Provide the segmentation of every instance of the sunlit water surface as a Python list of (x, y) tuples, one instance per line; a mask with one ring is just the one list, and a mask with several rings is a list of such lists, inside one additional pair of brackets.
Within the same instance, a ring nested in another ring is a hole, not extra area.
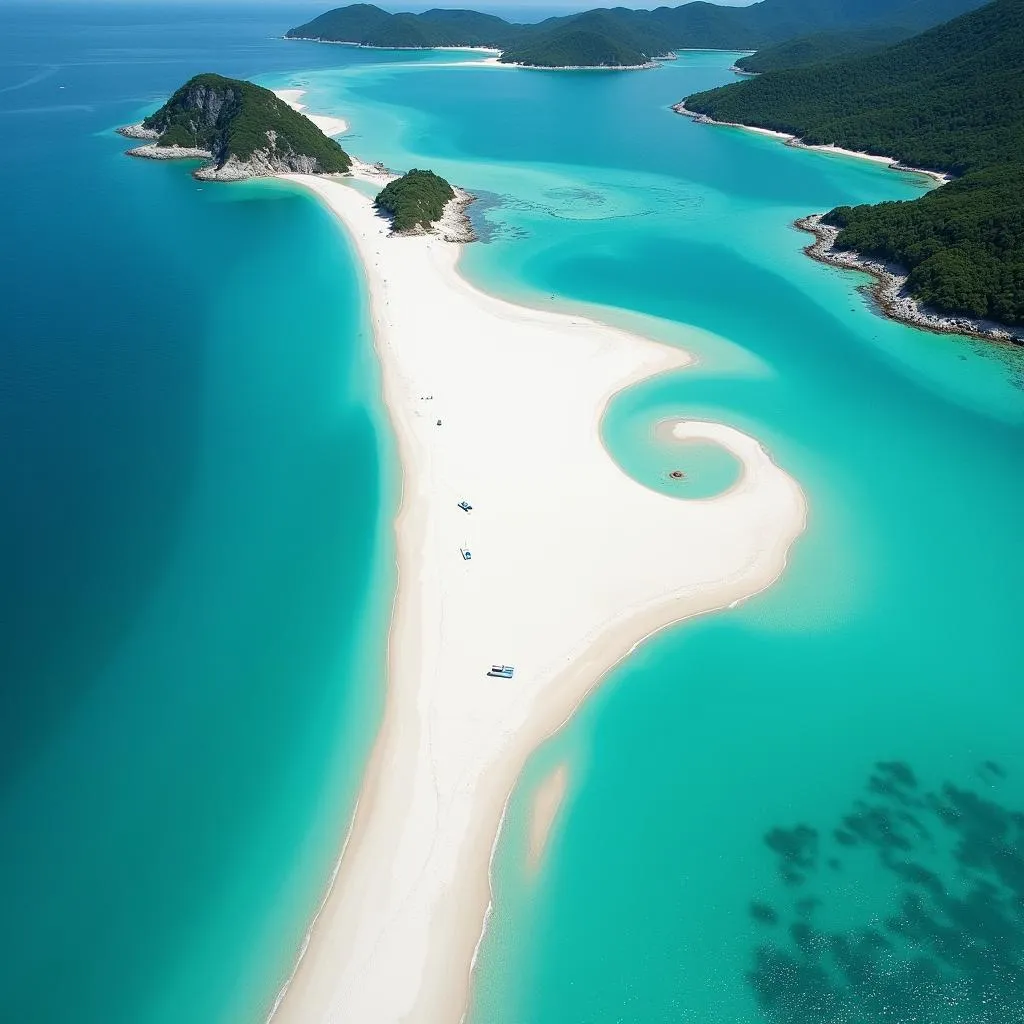
[[(480, 287), (534, 306), (584, 312), (687, 348), (697, 364), (619, 395), (601, 427), (610, 452), (640, 484), (699, 499), (731, 485), (738, 468), (719, 448), (673, 443), (662, 426), (678, 416), (722, 420), (755, 434), (807, 491), (811, 517), (782, 582), (738, 609), (668, 631), (643, 646), (533, 759), (513, 797), (495, 862), (495, 908), (480, 954), (470, 1020), (477, 1024), (861, 1021), (896, 1006), (899, 1020), (1009, 1021), (1021, 952), (1019, 822), (1005, 811), (1024, 808), (1017, 583), (1023, 571), (1020, 368), (998, 349), (912, 331), (877, 317), (850, 276), (808, 261), (790, 221), (811, 209), (920, 194), (923, 182), (868, 163), (792, 150), (762, 136), (695, 125), (666, 109), (679, 96), (729, 79), (730, 54), (690, 53), (650, 74), (535, 73), (471, 65), (463, 55), (391, 53), (285, 42), (274, 37), (314, 9), (73, 7), (31, 5), (0, 11), (0, 172), (6, 197), (0, 384), (4, 638), (0, 813), (5, 842), (0, 1017), (43, 1022), (259, 1021), (279, 988), (334, 861), (380, 712), (386, 625), (393, 589), (389, 524), (397, 497), (395, 459), (380, 402), (361, 275), (347, 240), (313, 200), (276, 183), (200, 187), (183, 167), (127, 161), (111, 128), (143, 114), (189, 75), (207, 69), (307, 89), (309, 109), (346, 116), (352, 152), (396, 167), (429, 166), (474, 191), (479, 244), (467, 248), (462, 269)], [(571, 784), (539, 873), (526, 870), (525, 835), (532, 794), (549, 769), (568, 763)]]

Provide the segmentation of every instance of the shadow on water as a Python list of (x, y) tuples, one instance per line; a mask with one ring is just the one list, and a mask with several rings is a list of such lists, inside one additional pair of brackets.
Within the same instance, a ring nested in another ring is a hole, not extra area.
[[(775, 856), (784, 894), (777, 907), (761, 899), (750, 902), (749, 913), (763, 933), (748, 980), (767, 1019), (780, 1024), (861, 1024), (883, 1020), (903, 1024), (1013, 1024), (1024, 1020), (1024, 814), (948, 781), (934, 791), (923, 790), (911, 767), (901, 762), (879, 762), (862, 795), (831, 831), (805, 825), (769, 830), (764, 842)], [(840, 876), (855, 895), (860, 924), (836, 927), (828, 898)], [(891, 884), (892, 898), (880, 913), (871, 913), (869, 895), (879, 871)], [(1001, 766), (990, 760), (979, 767), (977, 782), (995, 790), (1006, 776)]]

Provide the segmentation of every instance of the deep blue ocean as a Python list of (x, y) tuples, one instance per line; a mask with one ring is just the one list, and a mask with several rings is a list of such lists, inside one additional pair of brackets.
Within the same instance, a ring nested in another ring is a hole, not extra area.
[[(563, 74), (471, 67), (463, 55), (391, 53), (281, 41), (277, 36), (321, 7), (4, 4), (0, 13), (0, 193), (4, 198), (0, 300), (0, 609), (0, 907), (0, 1020), (85, 1023), (260, 1022), (289, 967), (339, 848), (380, 710), (393, 575), (390, 530), (399, 477), (382, 407), (359, 267), (343, 234), (314, 200), (277, 183), (202, 186), (181, 166), (127, 160), (113, 127), (139, 118), (191, 74), (209, 70), (307, 90), (308, 109), (349, 119), (346, 149), (397, 168), (429, 165), (480, 196), (472, 211), (482, 242), (467, 249), (461, 268), (478, 286), (531, 305), (581, 310), (690, 349), (698, 366), (634, 387), (615, 400), (601, 429), (610, 452), (637, 480), (655, 487), (665, 465), (651, 427), (667, 415), (717, 418), (755, 434), (807, 492), (810, 522), (780, 583), (737, 610), (674, 628), (644, 645), (537, 754), (513, 796), (495, 862), (495, 908), (478, 962), (470, 1024), (860, 1024), (869, 1021), (1006, 1024), (1021, 1007), (1024, 772), (1021, 613), (1024, 400), (1019, 359), (999, 348), (911, 330), (878, 317), (851, 276), (807, 260), (793, 218), (841, 203), (916, 197), (925, 183), (867, 162), (794, 150), (752, 133), (695, 125), (667, 109), (681, 95), (732, 79), (729, 53), (686, 53), (654, 73)], [(557, 764), (569, 765), (569, 790), (539, 872), (526, 870), (525, 825), (538, 782)], [(707, 488), (720, 487), (734, 467), (707, 463)]]

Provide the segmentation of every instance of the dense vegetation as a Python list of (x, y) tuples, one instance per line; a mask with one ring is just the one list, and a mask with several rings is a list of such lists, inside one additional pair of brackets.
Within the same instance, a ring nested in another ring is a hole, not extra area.
[(554, 66), (588, 66), (588, 57), (596, 64), (633, 64), (637, 55), (659, 57), (681, 48), (754, 49), (815, 32), (834, 32), (881, 26), (901, 26), (908, 32), (923, 29), (977, 6), (980, 0), (763, 0), (748, 7), (719, 6), (699, 0), (676, 7), (661, 7), (655, 10), (601, 9), (548, 19), (534, 25), (513, 24), (493, 16), (470, 11), (431, 10), (421, 14), (391, 14), (367, 3), (334, 9), (287, 32), (288, 37), (347, 42), (384, 47), (427, 47), (445, 45), (485, 45), (504, 50), (503, 59), (512, 63), (514, 53), (526, 56), (521, 62)]
[(751, 55), (739, 58), (735, 63), (738, 68), (749, 73), (761, 73), (817, 63), (822, 61), (857, 55), (881, 50), (912, 35), (910, 30), (899, 27), (882, 26), (853, 30), (817, 33), (763, 48)]
[(377, 196), (375, 202), (376, 207), (391, 217), (393, 230), (398, 233), (429, 229), (431, 225), (440, 219), (446, 205), (456, 194), (447, 181), (430, 170), (413, 169), (401, 177), (389, 183)]
[(268, 90), (248, 82), (211, 74), (200, 74), (191, 79), (174, 93), (162, 107), (143, 121), (144, 127), (161, 132), (158, 145), (202, 148), (211, 151), (217, 166), (223, 166), (232, 156), (244, 162), (258, 151), (272, 151), (279, 159), (308, 158), (314, 160), (320, 172), (342, 172), (349, 169), (352, 160), (336, 142), (328, 138), (308, 119), (294, 110)]
[(896, 260), (910, 270), (908, 287), (915, 296), (940, 311), (989, 318), (1005, 324), (1024, 324), (1024, 162), (988, 168), (968, 175), (913, 202), (891, 202), (871, 206), (839, 207), (826, 216), (826, 221), (842, 228), (837, 246), (871, 257)]
[(650, 57), (628, 41), (620, 40), (612, 32), (569, 26), (544, 35), (534, 40), (505, 50), (499, 58), (501, 62), (543, 67), (622, 67), (641, 66), (650, 62)]
[(839, 208), (826, 218), (842, 228), (836, 246), (904, 263), (911, 270), (910, 292), (943, 311), (986, 315), (1009, 324), (1024, 323), (1024, 19), (1024, 0), (998, 0), (987, 6), (874, 55), (781, 71), (686, 98), (687, 107), (719, 119), (791, 132), (812, 143), (826, 143), (895, 157), (910, 165), (943, 170), (962, 176), (954, 183), (913, 202)]
[(735, 121), (798, 134), (810, 143), (833, 143), (848, 148), (895, 156), (908, 164), (959, 173), (1024, 155), (1024, 1), (998, 0), (984, 8), (873, 55), (771, 73), (688, 97), (686, 106), (720, 120)]

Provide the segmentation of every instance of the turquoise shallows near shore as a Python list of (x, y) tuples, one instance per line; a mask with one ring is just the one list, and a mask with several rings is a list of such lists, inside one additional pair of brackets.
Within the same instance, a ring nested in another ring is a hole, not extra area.
[(218, 187), (193, 181), (191, 167), (127, 160), (114, 129), (153, 109), (191, 72), (215, 66), (236, 76), (288, 65), (295, 51), (271, 37), (282, 12), (239, 23), (239, 7), (207, 8), (199, 25), (172, 6), (4, 5), (0, 13), (0, 188), (6, 198), (0, 298), (0, 479), (5, 497), (0, 512), (0, 764), (0, 1020), (48, 1023), (159, 1024), (260, 1022), (299, 945), (336, 857), (380, 714), (387, 625), (394, 585), (391, 529), (398, 486), (359, 266), (328, 212), (274, 181)]
[[(237, 7), (207, 8), (201, 25), (154, 6), (126, 27), (107, 11), (64, 8), (40, 33), (34, 4), (1, 11), (0, 119), (11, 142), (0, 162), (0, 182), (11, 203), (1, 285), (3, 418), (5, 617), (1, 818), (5, 838), (0, 1018), (39, 1022), (257, 1024), (286, 972), (336, 855), (380, 708), (386, 622), (393, 590), (389, 536), (397, 489), (357, 266), (334, 221), (311, 200), (274, 183), (198, 187), (184, 168), (127, 162), (109, 129), (153, 108), (188, 74), (207, 68), (307, 90), (307, 109), (346, 116), (349, 150), (396, 167), (428, 166), (480, 195), (476, 220), (487, 242), (467, 248), (462, 267), (481, 287), (528, 303), (586, 311), (687, 346), (700, 365), (619, 395), (601, 427), (611, 454), (645, 485), (660, 479), (656, 424), (677, 415), (718, 418), (759, 436), (808, 493), (811, 523), (782, 582), (740, 609), (671, 631), (643, 646), (537, 756), (513, 797), (495, 863), (495, 909), (479, 956), (472, 1024), (681, 1020), (773, 1024), (748, 981), (759, 945), (784, 945), (796, 898), (816, 896), (815, 920), (841, 932), (894, 909), (892, 878), (868, 857), (820, 867), (801, 889), (783, 886), (763, 834), (803, 823), (826, 834), (859, 796), (875, 760), (908, 762), (928, 788), (947, 778), (1009, 807), (1024, 809), (1017, 582), (1023, 573), (1020, 367), (1001, 349), (918, 333), (875, 316), (855, 289), (857, 278), (807, 261), (791, 220), (815, 208), (915, 195), (924, 184), (868, 163), (793, 150), (741, 130), (702, 131), (667, 110), (677, 96), (726, 81), (733, 55), (691, 53), (649, 75), (553, 74), (456, 66), (466, 55), (390, 53), (277, 41), (286, 11), (239, 20)], [(569, 762), (570, 785), (538, 875), (525, 871), (526, 824), (533, 790), (553, 763)], [(752, 899), (777, 907), (782, 924), (774, 931), (749, 916)], [(942, 870), (923, 844), (914, 861)], [(20, 147), (38, 155), (27, 179)]]

